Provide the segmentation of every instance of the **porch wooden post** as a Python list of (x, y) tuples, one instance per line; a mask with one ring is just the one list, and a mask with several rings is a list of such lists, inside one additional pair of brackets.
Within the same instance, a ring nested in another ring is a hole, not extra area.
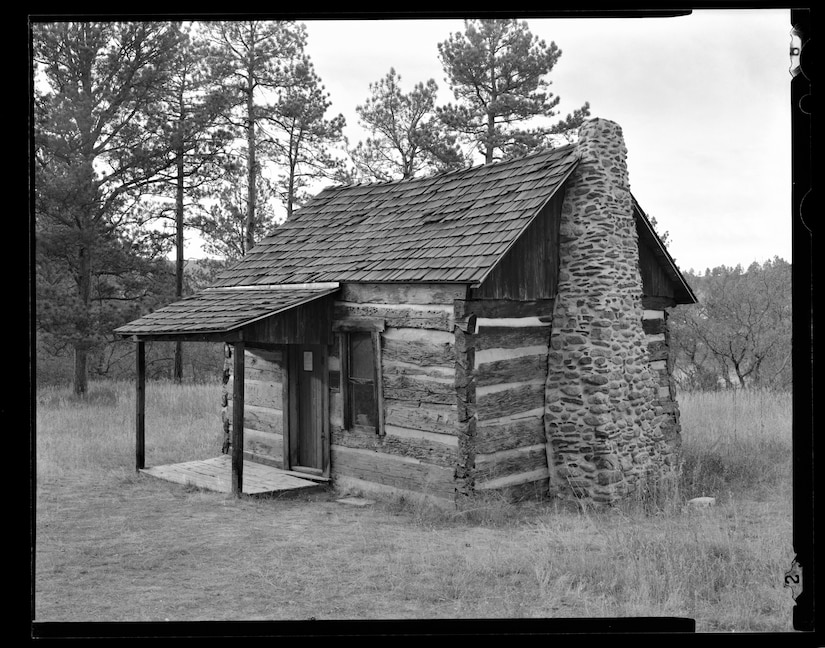
[(136, 470), (142, 470), (145, 466), (145, 342), (137, 339), (136, 344)]
[(232, 447), (232, 491), (235, 496), (241, 496), (243, 484), (243, 451), (244, 437), (243, 432), (244, 410), (244, 341), (238, 341), (234, 343), (233, 356), (234, 360), (233, 381), (232, 437), (231, 443)]

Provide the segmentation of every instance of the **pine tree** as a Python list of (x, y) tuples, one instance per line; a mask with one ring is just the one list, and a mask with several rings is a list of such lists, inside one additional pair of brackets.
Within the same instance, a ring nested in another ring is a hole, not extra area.
[[(248, 252), (245, 208), (249, 193), (246, 184), (249, 179), (246, 166), (236, 161), (229, 161), (222, 167), (220, 179), (210, 195), (210, 205), (206, 211), (193, 214), (192, 222), (202, 235), (204, 251), (217, 256), (226, 261), (236, 261)], [(256, 238), (261, 239), (272, 233), (277, 226), (274, 204), (278, 197), (272, 182), (263, 173), (254, 178), (257, 216)]]
[(146, 227), (152, 216), (140, 207), (140, 196), (172, 161), (158, 92), (167, 82), (178, 36), (170, 24), (138, 23), (66, 22), (34, 24), (32, 29), (35, 79), (34, 137), (36, 265), (38, 289), (46, 290), (46, 295), (38, 294), (38, 327), (74, 350), (74, 393), (86, 394), (88, 355), (128, 303), (141, 296), (140, 278), (142, 260), (157, 258), (163, 245)]
[[(192, 33), (191, 25), (172, 25), (178, 33), (178, 46), (166, 90), (167, 94), (165, 100), (174, 164), (162, 172), (157, 188), (160, 198), (168, 198), (160, 211), (161, 218), (172, 220), (175, 243), (175, 299), (182, 299), (184, 292), (184, 229), (193, 225), (193, 212), (198, 213), (201, 209), (200, 200), (205, 197), (206, 191), (220, 177), (221, 165), (230, 134), (227, 130), (216, 127), (218, 118), (226, 109), (226, 99), (218, 79), (211, 75), (213, 71), (205, 64), (207, 51), (204, 42)], [(179, 383), (182, 379), (183, 367), (182, 342), (176, 342), (173, 377)]]
[(403, 93), (400, 86), (401, 78), (392, 67), (383, 79), (369, 85), (371, 95), (364, 104), (356, 108), (362, 124), (369, 129), (371, 136), (364, 142), (360, 142), (350, 153), (359, 175), (364, 179), (383, 181), (410, 178), (420, 174), (451, 170), (463, 167), (465, 163), (462, 153), (456, 144), (456, 137), (448, 133), (436, 114), (437, 85), (434, 80), (416, 84), (410, 93)]
[(552, 146), (551, 135), (560, 134), (579, 125), (589, 114), (589, 103), (554, 125), (540, 125), (535, 118), (544, 122), (556, 115), (555, 109), (561, 99), (548, 91), (549, 83), (545, 78), (552, 70), (562, 53), (555, 43), (548, 45), (530, 32), (527, 23), (515, 19), (466, 20), (464, 33), (455, 33), (438, 45), (439, 56), (457, 102), (440, 109), (440, 116), (446, 125), (474, 144), (487, 163), (500, 158), (507, 159)]
[[(261, 132), (261, 126), (272, 114), (278, 97), (277, 90), (289, 84), (288, 74), (289, 64), (302, 53), (306, 42), (306, 30), (304, 26), (293, 22), (269, 21), (230, 21), (205, 24), (212, 47), (210, 61), (217, 76), (222, 77), (229, 104), (225, 117), (227, 122), (244, 142), (244, 151), (232, 161), (230, 170), (235, 171), (243, 165), (245, 169), (245, 194), (243, 217), (244, 240), (240, 250), (243, 255), (253, 248), (261, 230), (266, 230), (269, 224), (262, 221), (259, 211), (259, 187), (264, 184), (261, 154), (267, 152), (266, 136)], [(222, 218), (232, 217), (232, 213), (223, 213)]]
[(279, 98), (266, 123), (273, 147), (284, 170), (280, 175), (282, 186), (279, 192), (286, 209), (286, 219), (291, 218), (295, 207), (307, 199), (303, 191), (310, 181), (323, 178), (339, 180), (343, 171), (343, 160), (331, 155), (331, 147), (343, 140), (344, 117), (340, 114), (328, 120), (325, 115), (331, 103), (308, 57), (304, 55), (284, 69), (284, 75), (289, 83), (279, 91)]

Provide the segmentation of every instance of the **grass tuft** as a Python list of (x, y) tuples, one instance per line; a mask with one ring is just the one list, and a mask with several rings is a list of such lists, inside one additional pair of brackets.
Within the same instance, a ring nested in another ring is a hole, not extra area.
[[(125, 382), (90, 382), (88, 394), (78, 398), (68, 387), (52, 386), (41, 388), (37, 393), (36, 438), (37, 480), (51, 480), (65, 478), (80, 472), (123, 469), (133, 460), (135, 447), (134, 432), (135, 402), (134, 384)], [(149, 381), (146, 387), (146, 464), (154, 465), (206, 458), (220, 454), (222, 435), (220, 416), (220, 389), (218, 385), (179, 385), (165, 381)]]
[(792, 469), (791, 394), (758, 390), (735, 390), (714, 392), (690, 392), (679, 395), (683, 429), (682, 462), (680, 488), (685, 498), (704, 496), (727, 497), (747, 494), (763, 497), (766, 493), (787, 483)]

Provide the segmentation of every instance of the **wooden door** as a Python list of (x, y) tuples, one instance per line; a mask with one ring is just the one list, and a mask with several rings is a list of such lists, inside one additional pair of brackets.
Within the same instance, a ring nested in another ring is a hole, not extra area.
[(325, 466), (325, 409), (326, 401), (324, 394), (326, 387), (325, 379), (326, 349), (320, 345), (292, 345), (289, 366), (290, 398), (290, 438), (289, 449), (291, 469), (316, 473), (323, 473)]

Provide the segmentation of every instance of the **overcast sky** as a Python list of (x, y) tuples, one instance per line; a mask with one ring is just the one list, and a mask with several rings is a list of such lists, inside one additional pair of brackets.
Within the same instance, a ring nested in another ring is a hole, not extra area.
[[(643, 208), (670, 234), (670, 252), (683, 270), (760, 262), (777, 255), (791, 261), (791, 229), (790, 10), (700, 10), (687, 17), (628, 19), (527, 19), (531, 32), (562, 49), (562, 56), (550, 76), (551, 90), (561, 98), (559, 113), (565, 115), (589, 100), (592, 116), (613, 120), (622, 126), (627, 144), (631, 189)], [(333, 103), (331, 114), (344, 113), (348, 124), (345, 132), (353, 145), (365, 136), (359, 127), (355, 107), (368, 97), (368, 84), (384, 77), (392, 66), (402, 76), (402, 90), (433, 77), (439, 85), (439, 103), (453, 100), (438, 58), (437, 44), (464, 27), (461, 20), (380, 20), (368, 21), (303, 21), (308, 27), (308, 51)]]

